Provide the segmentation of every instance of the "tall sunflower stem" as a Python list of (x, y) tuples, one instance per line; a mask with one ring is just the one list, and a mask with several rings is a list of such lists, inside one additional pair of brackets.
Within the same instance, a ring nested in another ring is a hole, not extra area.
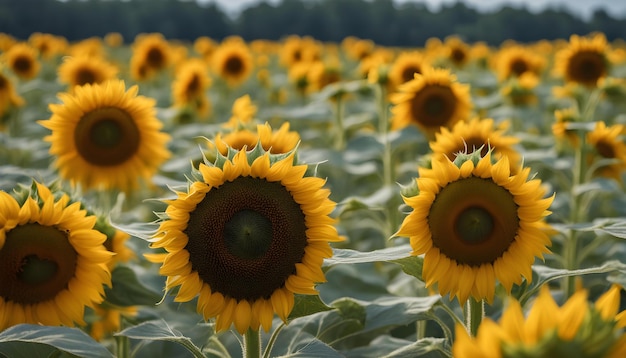
[(344, 105), (342, 95), (338, 95), (334, 97), (335, 101), (335, 141), (334, 146), (336, 150), (343, 150), (345, 143), (345, 133), (343, 120), (344, 112)]
[(392, 159), (391, 145), (389, 137), (388, 103), (386, 98), (387, 94), (386, 90), (383, 84), (378, 85), (379, 107), (379, 132), (382, 137), (383, 147), (383, 155), (382, 159), (383, 165), (383, 181), (385, 187), (393, 184)]
[(261, 349), (260, 330), (247, 329), (249, 330), (244, 334), (244, 358), (261, 358)]
[(115, 337), (116, 347), (116, 357), (121, 358), (129, 358), (131, 357), (130, 350), (130, 345), (129, 338), (125, 336), (120, 335), (116, 335)]
[(416, 337), (418, 341), (426, 337), (426, 325), (427, 321), (425, 320), (420, 320), (416, 322)]
[(478, 331), (478, 328), (484, 316), (484, 300), (477, 301), (471, 296), (467, 301), (466, 311), (464, 312), (465, 316), (465, 321), (466, 327), (471, 336), (475, 337)]

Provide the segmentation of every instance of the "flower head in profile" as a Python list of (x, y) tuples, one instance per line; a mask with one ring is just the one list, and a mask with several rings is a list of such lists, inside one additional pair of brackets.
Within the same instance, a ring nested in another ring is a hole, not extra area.
[(556, 74), (564, 78), (566, 82), (571, 82), (583, 85), (587, 87), (596, 87), (598, 80), (607, 76), (609, 72), (611, 64), (608, 58), (608, 45), (605, 35), (601, 33), (597, 33), (587, 36), (571, 35), (568, 46), (560, 50), (555, 56), (555, 61), (554, 70)]
[(457, 82), (456, 76), (447, 69), (424, 68), (422, 74), (415, 74), (413, 79), (401, 85), (396, 93), (391, 94), (390, 100), (393, 105), (392, 110), (392, 129), (400, 129), (410, 125), (415, 125), (431, 137), (442, 127), (451, 128), (456, 122), (468, 119), (472, 108), (472, 104), (468, 85)]
[(481, 322), (476, 337), (470, 338), (466, 330), (459, 324), (456, 328), (456, 338), (452, 348), (454, 357), (462, 358), (477, 357), (493, 358), (508, 357), (565, 357), (572, 356), (585, 358), (590, 357), (622, 357), (626, 355), (626, 334), (623, 329), (626, 325), (626, 311), (618, 312), (621, 287), (613, 285), (609, 290), (597, 299), (593, 305), (587, 301), (588, 292), (584, 290), (578, 291), (559, 307), (552, 297), (548, 286), (544, 285), (525, 318), (520, 302), (512, 299), (497, 324), (488, 317)]
[(18, 94), (16, 90), (13, 82), (11, 78), (7, 76), (0, 71), (0, 130), (2, 129), (3, 123), (2, 119), (6, 113), (10, 111), (11, 109), (23, 106), (25, 103), (24, 99)]
[(208, 116), (211, 109), (209, 100), (206, 91), (212, 84), (212, 80), (208, 73), (208, 68), (205, 62), (199, 59), (190, 59), (181, 63), (178, 67), (176, 72), (176, 76), (171, 85), (172, 91), (173, 106), (177, 108), (188, 108), (198, 116), (203, 117)]
[(259, 142), (264, 150), (276, 154), (283, 154), (288, 153), (295, 149), (300, 141), (300, 136), (297, 132), (289, 130), (290, 126), (289, 122), (284, 122), (278, 130), (272, 130), (271, 126), (267, 122), (263, 124), (257, 124), (256, 131), (250, 130), (246, 128), (240, 128), (227, 133), (217, 133), (213, 142), (210, 142), (210, 147), (214, 145), (223, 156), (228, 155), (229, 147), (236, 150), (249, 149), (254, 149)]
[(317, 295), (315, 285), (326, 280), (320, 264), (333, 254), (329, 243), (341, 240), (333, 224), (335, 220), (329, 216), (336, 205), (329, 198), (330, 191), (323, 188), (325, 181), (321, 178), (305, 176), (307, 166), (294, 164), (294, 152), (277, 156), (272, 155), (258, 146), (252, 151), (229, 151), (229, 157), (219, 156), (214, 164), (199, 164), (199, 179), (190, 183), (186, 191), (178, 191), (176, 199), (168, 200), (165, 216), (152, 240), (151, 247), (165, 249), (166, 254), (146, 254), (151, 261), (161, 263), (160, 274), (167, 276), (166, 291), (179, 286), (175, 301), (186, 302), (198, 296), (197, 311), (207, 319), (216, 317), (216, 331), (224, 331), (233, 324), (238, 332), (243, 333), (249, 330), (270, 329), (274, 313), (285, 322), (294, 306), (294, 294)]
[(528, 180), (530, 168), (522, 168), (512, 175), (507, 155), (503, 156), (493, 165), (491, 151), (483, 156), (477, 151), (470, 154), (458, 155), (453, 163), (445, 154), (435, 155), (431, 170), (420, 170), (417, 182), (419, 194), (403, 199), (413, 210), (404, 220), (396, 235), (409, 237), (413, 255), (425, 255), (422, 275), (427, 287), (437, 284), (438, 290), (442, 295), (450, 294), (463, 303), (471, 296), (478, 300), (493, 301), (497, 280), (503, 285), (506, 292), (510, 292), (513, 284), (522, 284), (522, 276), (529, 282), (532, 278), (531, 266), (536, 257), (543, 257), (551, 243), (546, 231), (548, 227), (544, 220), (553, 197), (544, 198), (545, 193), (538, 179)]
[(253, 103), (249, 94), (245, 94), (235, 100), (232, 106), (232, 115), (228, 121), (228, 122), (224, 124), (224, 127), (232, 128), (236, 128), (240, 126), (246, 126), (253, 121), (258, 111), (258, 107)]
[(80, 184), (86, 189), (93, 188), (118, 189), (124, 191), (128, 191), (138, 187), (140, 180), (150, 180), (160, 166), (171, 154), (166, 146), (169, 136), (160, 131), (162, 124), (156, 117), (155, 103), (153, 99), (137, 95), (138, 87), (133, 86), (126, 90), (124, 82), (120, 80), (111, 80), (101, 84), (87, 85), (75, 88), (74, 93), (60, 93), (59, 97), (63, 104), (49, 104), (52, 115), (50, 119), (38, 122), (53, 132), (43, 139), (51, 143), (50, 153), (56, 157), (54, 164), (58, 169), (61, 176), (75, 185)]
[(22, 323), (72, 326), (76, 323), (84, 325), (85, 307), (93, 307), (104, 300), (104, 285), (111, 286), (111, 276), (108, 265), (113, 254), (104, 247), (106, 236), (94, 228), (97, 216), (89, 215), (81, 206), (81, 202), (71, 202), (67, 194), (56, 195), (45, 185), (35, 182), (19, 199), (0, 190), (0, 331), (8, 327)]
[(626, 167), (626, 145), (622, 137), (624, 133), (624, 125), (618, 124), (607, 127), (604, 121), (597, 121), (593, 130), (587, 133), (587, 142), (590, 146), (591, 152), (588, 159), (590, 165), (595, 163), (597, 165), (603, 160), (608, 162), (599, 165), (594, 174), (614, 179), (621, 183), (621, 176)]

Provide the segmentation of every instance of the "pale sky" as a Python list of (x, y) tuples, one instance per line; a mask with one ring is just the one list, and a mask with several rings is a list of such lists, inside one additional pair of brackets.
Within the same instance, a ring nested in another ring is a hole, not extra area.
[[(573, 14), (578, 15), (586, 19), (590, 16), (595, 8), (602, 7), (610, 14), (615, 17), (622, 18), (626, 18), (626, 0), (462, 0), (468, 5), (481, 10), (492, 10), (497, 9), (505, 4), (509, 4), (517, 6), (525, 5), (530, 11), (541, 11), (547, 7), (560, 8), (564, 7), (570, 9)], [(216, 3), (227, 13), (231, 15), (236, 16), (240, 11), (248, 6), (261, 2), (261, 0), (195, 0), (200, 3)], [(458, 0), (393, 0), (397, 3), (402, 3), (410, 1), (416, 1), (426, 3), (429, 8), (434, 11), (438, 10), (443, 3), (447, 4), (454, 3)], [(270, 3), (277, 3), (281, 0), (269, 0)], [(338, 1), (350, 1), (348, 0), (335, 0)]]

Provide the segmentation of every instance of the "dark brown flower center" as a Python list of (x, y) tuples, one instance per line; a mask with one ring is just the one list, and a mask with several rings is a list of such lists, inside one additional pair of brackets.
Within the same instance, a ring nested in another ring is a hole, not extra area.
[(599, 155), (605, 158), (615, 158), (616, 154), (614, 148), (611, 144), (604, 141), (600, 141), (595, 144), (595, 148)]
[(17, 71), (16, 72), (22, 73), (26, 73), (30, 71), (33, 65), (32, 60), (31, 58), (23, 56), (19, 56), (21, 57), (16, 58), (13, 64), (13, 68)]
[(511, 64), (510, 65), (510, 72), (519, 77), (520, 76), (525, 72), (529, 70), (528, 62), (521, 58), (516, 58), (518, 59), (513, 60)]
[(242, 73), (244, 68), (244, 64), (241, 58), (240, 57), (235, 55), (236, 56), (231, 56), (226, 60), (224, 66), (226, 74), (227, 73), (231, 75), (238, 75)]
[(307, 242), (305, 218), (299, 204), (295, 202), (288, 190), (278, 182), (269, 182), (263, 179), (248, 177), (241, 177), (211, 189), (190, 215), (185, 233), (188, 237), (188, 243), (185, 248), (189, 253), (193, 271), (197, 271), (201, 279), (210, 286), (213, 291), (240, 300), (244, 299), (251, 301), (262, 298), (269, 298), (275, 290), (283, 287), (287, 278), (295, 272), (295, 264), (301, 262)]
[(61, 291), (67, 288), (68, 282), (74, 277), (77, 260), (77, 253), (68, 240), (67, 233), (56, 228), (34, 223), (19, 226), (7, 232), (4, 246), (0, 250), (0, 295), (4, 300), (24, 304), (34, 304), (52, 299)]
[(416, 93), (411, 103), (412, 118), (417, 122), (427, 127), (433, 127), (437, 129), (442, 126), (446, 126), (452, 118), (457, 104), (457, 99), (453, 91), (449, 86), (433, 85), (426, 85), (423, 89)]
[(161, 49), (157, 47), (152, 47), (147, 51), (146, 58), (146, 62), (148, 66), (155, 69), (159, 69), (165, 66), (165, 57), (163, 53), (162, 49)]
[(434, 245), (445, 255), (461, 264), (476, 266), (488, 263), (492, 263), (506, 251), (515, 239), (519, 226), (519, 219), (517, 213), (517, 206), (511, 193), (491, 180), (474, 177), (470, 177), (450, 183), (440, 190), (431, 206), (428, 218), (428, 222)]
[(96, 82), (96, 76), (95, 74), (92, 70), (85, 68), (78, 70), (75, 77), (75, 82), (76, 84), (81, 86), (87, 84), (92, 84)]
[(75, 130), (74, 137), (75, 144), (78, 152), (85, 160), (94, 165), (103, 166), (111, 166), (120, 164), (125, 162), (135, 154), (139, 147), (140, 141), (140, 132), (132, 117), (124, 110), (114, 107), (107, 107), (105, 108), (99, 108), (85, 114), (78, 123)]
[(416, 73), (421, 74), (421, 69), (419, 66), (411, 65), (405, 67), (402, 72), (402, 79), (403, 83), (414, 79), (414, 74)]
[(602, 77), (606, 74), (607, 68), (603, 55), (595, 51), (580, 51), (572, 56), (567, 67), (567, 73), (572, 80), (589, 86), (595, 86), (598, 79)]

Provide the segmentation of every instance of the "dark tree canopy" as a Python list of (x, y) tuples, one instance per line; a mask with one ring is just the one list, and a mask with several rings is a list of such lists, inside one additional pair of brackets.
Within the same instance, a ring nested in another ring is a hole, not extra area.
[(421, 46), (430, 37), (444, 38), (455, 33), (468, 42), (484, 41), (492, 45), (497, 45), (508, 39), (524, 42), (531, 42), (543, 39), (567, 38), (572, 34), (584, 35), (594, 31), (604, 32), (609, 40), (626, 39), (626, 18), (613, 18), (603, 9), (596, 9), (588, 22), (560, 8), (549, 8), (539, 13), (533, 13), (523, 7), (504, 7), (497, 11), (482, 13), (461, 1), (443, 6), (438, 12), (432, 12), (421, 2), (409, 2), (399, 5), (389, 0), (283, 0), (277, 4), (262, 2), (246, 9), (236, 18), (231, 18), (213, 3), (202, 5), (193, 1), (171, 0), (0, 0), (0, 31), (25, 40), (33, 32), (50, 33), (63, 36), (72, 41), (119, 31), (128, 42), (140, 33), (159, 32), (170, 39), (193, 40), (203, 35), (219, 40), (230, 35), (238, 35), (247, 40), (263, 39), (278, 40), (290, 34), (307, 35), (322, 41), (338, 42), (348, 36), (370, 39), (379, 44), (390, 46)]

